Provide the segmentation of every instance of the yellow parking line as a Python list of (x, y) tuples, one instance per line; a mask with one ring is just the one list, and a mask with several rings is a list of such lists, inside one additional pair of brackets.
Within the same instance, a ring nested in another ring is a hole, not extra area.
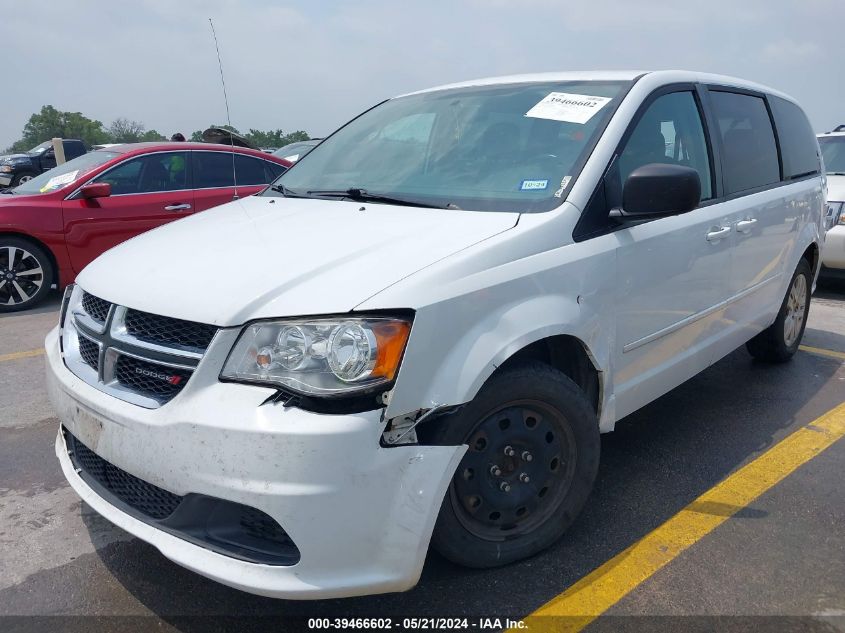
[(33, 357), (41, 355), (45, 353), (45, 349), (41, 348), (42, 349), (31, 350), (12, 353), (0, 355), (0, 362), (20, 359)]
[(634, 589), (679, 555), (808, 461), (845, 436), (845, 402), (831, 411), (795, 432), (706, 492), (655, 530), (580, 580), (525, 619), (531, 631), (580, 631)]
[(845, 353), (837, 351), (814, 347), (804, 345), (800, 345), (799, 348), (801, 350), (810, 353), (829, 357), (834, 358), (845, 361)]

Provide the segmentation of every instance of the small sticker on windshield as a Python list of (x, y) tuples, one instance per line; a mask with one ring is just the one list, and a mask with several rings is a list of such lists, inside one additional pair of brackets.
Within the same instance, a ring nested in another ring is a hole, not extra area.
[(524, 116), (528, 117), (583, 124), (588, 122), (600, 109), (610, 102), (612, 98), (557, 92), (552, 92), (530, 109)]
[(522, 191), (545, 190), (548, 186), (548, 179), (542, 180), (523, 180), (520, 185), (519, 189)]
[(570, 181), (571, 181), (571, 176), (566, 175), (561, 181), (560, 188), (554, 193), (554, 197), (561, 198)]
[(42, 193), (59, 188), (74, 181), (80, 170), (75, 170), (62, 175), (51, 178), (39, 191)]

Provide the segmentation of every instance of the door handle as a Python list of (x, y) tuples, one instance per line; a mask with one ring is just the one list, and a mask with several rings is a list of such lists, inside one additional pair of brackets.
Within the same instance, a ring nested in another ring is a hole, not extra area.
[(739, 221), (736, 224), (736, 230), (740, 233), (749, 233), (757, 222), (757, 219), (752, 218)]
[(180, 203), (182, 204), (177, 204), (165, 206), (163, 210), (169, 211), (173, 211), (190, 210), (192, 205), (185, 203)]
[(707, 241), (712, 242), (717, 242), (726, 237), (731, 231), (731, 226), (722, 227), (711, 229), (706, 235)]

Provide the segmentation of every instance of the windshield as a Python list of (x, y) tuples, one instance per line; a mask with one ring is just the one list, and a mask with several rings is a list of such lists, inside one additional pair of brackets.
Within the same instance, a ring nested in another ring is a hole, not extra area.
[(20, 194), (29, 195), (49, 192), (71, 184), (93, 169), (120, 155), (116, 152), (100, 151), (95, 151), (80, 156), (50, 170), (14, 188), (11, 192), (16, 195)]
[(411, 204), (472, 210), (530, 212), (546, 211), (559, 205), (613, 112), (627, 82), (585, 82), (581, 81), (477, 86), (423, 93), (389, 100), (358, 117), (317, 146), (262, 194), (340, 198), (345, 190), (354, 190), (356, 199), (364, 199), (361, 193), (382, 198), (395, 198)]
[(818, 139), (822, 153), (826, 171), (828, 173), (845, 174), (845, 135), (841, 136), (837, 136), (821, 137)]
[(46, 141), (29, 150), (29, 153), (34, 154), (39, 154), (45, 152), (48, 148), (52, 147), (52, 141)]
[(318, 141), (306, 141), (304, 142), (297, 142), (286, 145), (281, 148), (274, 151), (273, 154), (284, 159), (294, 162), (308, 153), (317, 145)]

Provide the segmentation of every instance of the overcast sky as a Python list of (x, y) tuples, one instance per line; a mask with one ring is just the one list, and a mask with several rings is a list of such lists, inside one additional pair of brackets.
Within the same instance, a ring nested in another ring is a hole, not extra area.
[(709, 0), (705, 2), (666, 0), (429, 0), (418, 2), (382, 0), (273, 2), (269, 0), (137, 0), (131, 3), (103, 0), (45, 1), (0, 0), (0, 31), (5, 75), (0, 95), (0, 149), (17, 140), (30, 114), (48, 104), (110, 123), (116, 116), (134, 119), (168, 136), (177, 130), (186, 134), (226, 119), (208, 16), (214, 19), (223, 57), (233, 125), (239, 128), (302, 130), (322, 137), (369, 105), (398, 93), (463, 79), (521, 72), (607, 68), (663, 69), (679, 68), (731, 74), (763, 83), (793, 95), (804, 105), (816, 130), (825, 131), (845, 121), (845, 83), (843, 79), (845, 0)]

